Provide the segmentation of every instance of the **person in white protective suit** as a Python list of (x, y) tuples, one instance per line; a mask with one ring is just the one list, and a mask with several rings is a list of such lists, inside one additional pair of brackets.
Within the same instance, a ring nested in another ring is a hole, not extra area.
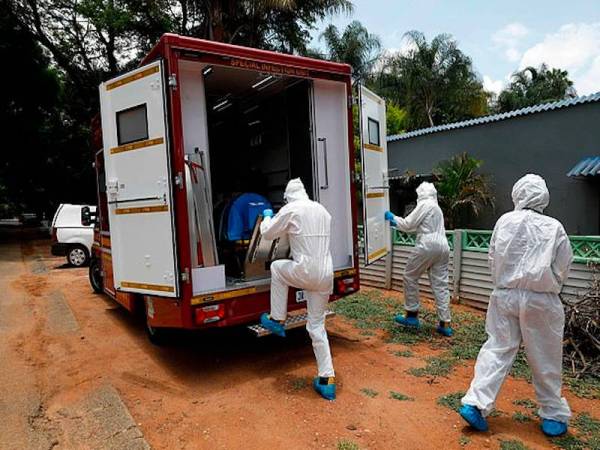
[(450, 326), (451, 316), (449, 304), (448, 275), (449, 248), (445, 232), (443, 214), (437, 202), (437, 192), (433, 184), (428, 182), (422, 182), (416, 190), (418, 198), (416, 208), (405, 218), (396, 216), (387, 210), (384, 217), (402, 231), (410, 233), (416, 232), (416, 243), (413, 251), (408, 259), (404, 275), (405, 315), (399, 315), (394, 319), (400, 324), (408, 327), (419, 328), (420, 324), (418, 313), (420, 305), (418, 280), (424, 272), (428, 271), (431, 288), (435, 299), (439, 322), (436, 331), (445, 336), (451, 336), (453, 332)]
[(325, 324), (327, 303), (333, 290), (333, 268), (330, 250), (331, 216), (322, 205), (309, 199), (301, 180), (297, 178), (289, 181), (283, 196), (286, 203), (274, 217), (271, 209), (263, 212), (264, 219), (259, 228), (264, 239), (272, 240), (287, 235), (289, 240), (292, 260), (278, 260), (271, 263), (271, 313), (261, 315), (261, 324), (275, 334), (285, 336), (284, 322), (287, 316), (288, 290), (290, 286), (304, 290), (307, 303), (307, 321), (306, 328), (311, 338), (318, 367), (318, 377), (314, 379), (313, 385), (316, 391), (329, 401), (335, 399), (336, 388), (331, 354)]
[(494, 289), (489, 301), (486, 322), (487, 341), (482, 347), (478, 356), (470, 388), (462, 400), (461, 416), (476, 430), (485, 431), (489, 428), (485, 417), (492, 412), (499, 391), (513, 363), (522, 341), (533, 376), (533, 382), (539, 406), (538, 414), (542, 419), (542, 431), (549, 436), (558, 436), (566, 433), (571, 412), (566, 400), (561, 395), (562, 346), (564, 323), (564, 311), (559, 295), (563, 282), (567, 279), (572, 259), (572, 252), (569, 239), (561, 223), (553, 218), (542, 215), (549, 202), (549, 193), (544, 180), (540, 176), (529, 174), (517, 181), (512, 190), (514, 211), (504, 214), (497, 222), (491, 238), (489, 250), (489, 260)]

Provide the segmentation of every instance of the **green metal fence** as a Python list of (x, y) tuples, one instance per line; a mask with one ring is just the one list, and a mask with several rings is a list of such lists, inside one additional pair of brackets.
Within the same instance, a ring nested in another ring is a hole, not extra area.
[[(586, 263), (591, 262), (596, 263), (600, 263), (600, 236), (569, 236), (574, 256), (574, 261), (580, 263)], [(492, 232), (489, 230), (461, 230), (462, 250), (475, 252), (488, 253)], [(404, 233), (394, 228), (393, 233), (393, 242), (395, 245), (408, 246), (415, 246), (415, 234)], [(454, 249), (454, 232), (448, 230), (446, 234), (451, 251)], [(359, 226), (359, 238), (362, 243), (362, 226)]]
[[(402, 232), (395, 229), (393, 232), (393, 241), (395, 245), (410, 246), (414, 246), (416, 237), (415, 234)], [(450, 249), (453, 250), (454, 246), (454, 236), (453, 232), (449, 231), (445, 233), (446, 235)]]
[(600, 263), (600, 236), (570, 236), (571, 246), (573, 250), (575, 262), (581, 262), (585, 263), (589, 262)]
[(492, 232), (487, 230), (462, 230), (462, 249), (467, 251), (482, 252), (487, 253), (489, 248), (490, 241)]

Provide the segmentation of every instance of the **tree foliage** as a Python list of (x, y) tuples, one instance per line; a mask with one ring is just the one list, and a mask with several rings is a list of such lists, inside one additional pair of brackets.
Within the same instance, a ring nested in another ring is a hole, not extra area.
[(489, 94), (484, 91), (482, 83), (473, 68), (471, 59), (458, 48), (457, 42), (448, 35), (442, 34), (435, 37), (429, 43), (422, 32), (413, 31), (406, 33), (408, 51), (387, 55), (380, 71), (375, 76), (371, 83), (374, 88), (387, 98), (406, 109), (409, 119), (409, 128), (414, 129), (476, 117), (486, 113)]
[(561, 100), (567, 98), (573, 98), (577, 95), (573, 86), (573, 82), (569, 79), (567, 71), (555, 68), (549, 69), (546, 64), (542, 64), (539, 68), (529, 67), (514, 73), (510, 85), (499, 94), (495, 107), (497, 112), (505, 112), (538, 104)]
[(436, 184), (440, 206), (444, 212), (446, 224), (449, 229), (466, 228), (487, 208), (494, 207), (494, 197), (491, 190), (491, 184), (489, 176), (477, 172), (484, 162), (471, 157), (467, 152), (453, 156), (450, 160), (440, 162), (434, 171), (439, 180)]
[(323, 31), (319, 38), (325, 42), (327, 53), (327, 59), (348, 64), (352, 67), (354, 78), (363, 80), (367, 78), (380, 55), (381, 49), (381, 42), (378, 36), (372, 34), (358, 21), (352, 21), (341, 34), (337, 27), (331, 24)]
[(330, 14), (352, 11), (350, 0), (26, 0), (8, 0), (0, 3), (2, 9), (1, 50), (5, 60), (19, 69), (11, 72), (10, 88), (0, 96), (3, 125), (12, 132), (9, 148), (24, 149), (0, 161), (0, 195), (17, 208), (37, 208), (45, 201), (47, 213), (60, 201), (93, 202), (92, 150), (89, 141), (91, 119), (99, 110), (97, 85), (101, 82), (136, 65), (165, 31), (254, 47), (290, 52), (301, 52), (305, 50), (316, 22)]
[(9, 61), (14, 70), (5, 70), (3, 76), (5, 89), (0, 93), (0, 122), (3, 126), (5, 150), (0, 162), (0, 208), (4, 214), (28, 211), (49, 213), (55, 208), (57, 200), (78, 202), (86, 198), (86, 194), (93, 193), (93, 183), (90, 160), (91, 151), (88, 147), (86, 127), (81, 127), (77, 118), (73, 117), (72, 109), (61, 107), (65, 103), (71, 103), (71, 87), (57, 70), (49, 66), (49, 60), (40, 46), (26, 29), (21, 26), (12, 9), (5, 3), (0, 3), (0, 56), (3, 61)]
[(386, 105), (386, 122), (387, 134), (388, 136), (395, 135), (405, 132), (408, 126), (408, 115), (405, 109), (400, 108), (393, 103), (389, 101)]

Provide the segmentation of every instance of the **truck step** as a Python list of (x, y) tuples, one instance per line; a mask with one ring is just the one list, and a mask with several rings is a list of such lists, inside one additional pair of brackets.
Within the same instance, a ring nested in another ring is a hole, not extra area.
[[(304, 313), (292, 315), (288, 317), (284, 325), (285, 330), (290, 330), (296, 328), (301, 327), (305, 325), (307, 320), (307, 314), (305, 311)], [(254, 333), (256, 337), (262, 337), (267, 336), (272, 334), (271, 332), (259, 324), (255, 324), (247, 327), (250, 331)], [(335, 312), (331, 310), (327, 310), (325, 314), (327, 319), (335, 316)]]

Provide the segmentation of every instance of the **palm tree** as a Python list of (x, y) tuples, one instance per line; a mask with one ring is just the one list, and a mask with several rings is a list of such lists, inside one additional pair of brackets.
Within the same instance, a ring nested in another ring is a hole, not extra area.
[(556, 101), (568, 98), (573, 98), (577, 95), (567, 71), (555, 68), (549, 69), (546, 64), (542, 64), (539, 68), (531, 67), (526, 68), (513, 74), (510, 85), (499, 94), (495, 108), (497, 112), (504, 112), (548, 102)]
[(489, 176), (477, 173), (483, 162), (472, 157), (465, 151), (448, 160), (440, 162), (434, 171), (439, 180), (436, 184), (438, 192), (440, 206), (444, 212), (448, 228), (451, 229), (468, 227), (473, 219), (479, 216), (486, 209), (494, 206), (494, 197), (492, 193)]
[(450, 35), (444, 34), (437, 35), (429, 43), (424, 34), (417, 31), (411, 31), (405, 34), (408, 50), (388, 56), (374, 82), (382, 94), (407, 110), (411, 129), (471, 118), (487, 113), (487, 97), (481, 81), (473, 68), (471, 59), (458, 48), (457, 43)]
[(381, 42), (378, 36), (372, 34), (358, 21), (352, 21), (341, 34), (335, 25), (330, 24), (322, 33), (320, 38), (325, 41), (327, 52), (327, 58), (334, 61), (346, 63), (353, 67), (353, 78), (364, 80), (368, 75), (380, 55), (381, 47)]

